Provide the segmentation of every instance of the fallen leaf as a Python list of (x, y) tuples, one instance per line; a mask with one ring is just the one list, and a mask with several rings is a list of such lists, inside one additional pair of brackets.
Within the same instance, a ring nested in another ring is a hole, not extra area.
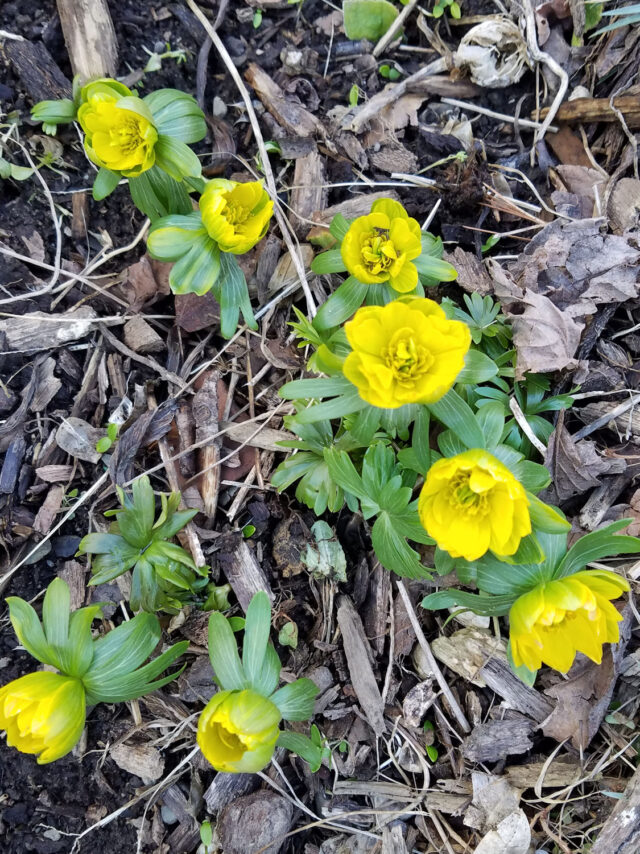
[(466, 811), (463, 820), (465, 825), (485, 833), (489, 830), (495, 828), (499, 822), (519, 808), (520, 794), (513, 786), (506, 777), (498, 776), (474, 770), (471, 775), (473, 791), (473, 798), (472, 803)]
[(519, 809), (506, 817), (499, 823), (495, 830), (490, 831), (481, 840), (475, 850), (475, 854), (527, 854), (530, 848), (531, 840), (531, 831), (528, 819), (523, 810)]
[(609, 473), (620, 473), (627, 467), (622, 459), (605, 459), (597, 452), (595, 444), (589, 440), (574, 441), (564, 425), (564, 411), (561, 411), (555, 428), (550, 438), (544, 462), (552, 477), (552, 484), (546, 492), (547, 500), (553, 503), (560, 503), (574, 496), (582, 494), (592, 488), (600, 485), (600, 476)]
[(513, 341), (517, 351), (516, 379), (522, 380), (526, 372), (539, 373), (553, 372), (578, 366), (574, 358), (580, 342), (580, 338), (584, 325), (576, 322), (566, 313), (560, 310), (548, 297), (527, 289), (523, 293), (497, 262), (490, 262), (490, 271), (494, 282), (496, 294), (503, 304), (504, 313), (510, 318), (513, 331)]
[(161, 778), (164, 772), (164, 760), (161, 753), (152, 745), (124, 743), (118, 743), (111, 748), (110, 753), (112, 759), (121, 769), (140, 778), (146, 784), (152, 783)]
[(44, 501), (40, 507), (33, 523), (33, 530), (45, 535), (51, 528), (54, 522), (55, 518), (61, 507), (65, 492), (65, 487), (57, 485), (50, 488)]
[(55, 439), (58, 446), (70, 456), (91, 463), (98, 463), (102, 454), (96, 450), (96, 445), (100, 439), (107, 435), (107, 430), (94, 427), (82, 419), (71, 416), (62, 421), (56, 433)]

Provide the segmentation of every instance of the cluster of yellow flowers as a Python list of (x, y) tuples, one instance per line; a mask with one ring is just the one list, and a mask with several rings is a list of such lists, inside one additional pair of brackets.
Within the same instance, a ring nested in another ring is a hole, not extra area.
[[(497, 415), (497, 436), (489, 434), (456, 389), (464, 371), (479, 357), (468, 323), (419, 293), (424, 262), (420, 225), (393, 199), (381, 199), (372, 204), (371, 212), (344, 226), (339, 252), (342, 268), (331, 252), (319, 257), (315, 272), (345, 270), (364, 289), (350, 290), (342, 308), (339, 295), (348, 287), (345, 282), (329, 299), (318, 330), (325, 331), (329, 319), (345, 315), (353, 294), (362, 294), (365, 304), (342, 324), (349, 352), (331, 351), (332, 342), (341, 343), (332, 333), (316, 342), (322, 371), (337, 371), (352, 385), (363, 404), (356, 406), (340, 384), (323, 381), (322, 390), (335, 388), (335, 394), (346, 394), (344, 408), (359, 412), (364, 404), (382, 413), (370, 423), (403, 424), (415, 419), (418, 407), (426, 407), (456, 438), (445, 443), (448, 452), (417, 471), (425, 477), (414, 510), (407, 506), (404, 517), (382, 486), (376, 494), (366, 494), (376, 463), (365, 453), (361, 479), (344, 451), (339, 466), (330, 447), (316, 477), (331, 475), (346, 494), (353, 490), (368, 514), (385, 511), (385, 536), (392, 534), (394, 514), (399, 518), (393, 546), (377, 555), (387, 568), (400, 571), (397, 561), (403, 552), (407, 513), (413, 513), (434, 544), (454, 562), (477, 563), (489, 559), (500, 578), (500, 591), (514, 590), (510, 615), (511, 653), (514, 666), (536, 671), (543, 662), (565, 672), (579, 651), (599, 662), (603, 643), (618, 641), (619, 611), (610, 603), (629, 587), (615, 572), (583, 570), (558, 579), (556, 566), (546, 558), (538, 540), (542, 531), (566, 539), (567, 523), (563, 516), (537, 499), (518, 477), (539, 468), (545, 474), (533, 478), (538, 490), (545, 485), (546, 471), (531, 461), (521, 467), (522, 453), (501, 444), (505, 413)], [(325, 412), (340, 413), (338, 401), (305, 409), (289, 423), (295, 428), (298, 417), (304, 452), (309, 459), (308, 438), (302, 425), (316, 421)], [(511, 567), (534, 563), (528, 593), (509, 581)], [(319, 488), (310, 470), (297, 493), (312, 507)], [(313, 380), (290, 384), (282, 390), (283, 396), (293, 399), (304, 386), (313, 398)], [(608, 554), (640, 547), (640, 541), (618, 536)], [(430, 438), (415, 428), (412, 446), (429, 446)], [(286, 462), (275, 482), (287, 486), (292, 480)], [(375, 549), (383, 549), (386, 540), (373, 527), (372, 536)], [(313, 465), (303, 459), (298, 472)], [(340, 429), (349, 434), (350, 424), (344, 421)], [(404, 564), (412, 572), (415, 563)], [(486, 607), (489, 597), (479, 603)]]

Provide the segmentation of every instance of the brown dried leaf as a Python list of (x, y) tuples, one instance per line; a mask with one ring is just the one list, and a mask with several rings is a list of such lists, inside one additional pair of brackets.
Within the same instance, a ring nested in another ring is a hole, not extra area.
[(600, 485), (599, 476), (608, 473), (620, 473), (620, 460), (606, 460), (599, 455), (593, 442), (586, 440), (575, 442), (564, 425), (564, 412), (561, 410), (556, 427), (550, 438), (544, 463), (552, 477), (552, 483), (547, 492), (548, 499), (553, 503), (562, 502), (576, 495), (583, 494), (592, 488)]

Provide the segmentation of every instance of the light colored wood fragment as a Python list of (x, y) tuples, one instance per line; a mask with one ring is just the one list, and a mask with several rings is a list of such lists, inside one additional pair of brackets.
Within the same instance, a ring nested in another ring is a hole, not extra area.
[(343, 595), (339, 600), (337, 615), (338, 623), (342, 634), (344, 650), (353, 687), (363, 712), (378, 737), (385, 732), (384, 707), (380, 691), (370, 661), (372, 657), (371, 651), (361, 619), (349, 597)]
[(161, 337), (142, 316), (136, 315), (124, 325), (124, 339), (126, 344), (136, 352), (140, 353), (161, 352), (166, 348), (166, 344)]
[(115, 77), (117, 71), (118, 49), (115, 32), (106, 0), (56, 0), (61, 24), (74, 75), (79, 75), (83, 82), (93, 77)]

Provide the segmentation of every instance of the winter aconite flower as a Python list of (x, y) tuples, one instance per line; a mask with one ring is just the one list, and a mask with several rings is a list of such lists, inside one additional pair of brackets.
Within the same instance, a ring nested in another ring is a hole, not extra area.
[(20, 644), (37, 660), (58, 672), (42, 671), (34, 672), (15, 680), (0, 688), (0, 729), (7, 732), (7, 744), (24, 753), (37, 755), (39, 765), (51, 762), (68, 754), (80, 739), (84, 728), (86, 708), (101, 702), (115, 703), (135, 699), (165, 685), (181, 672), (157, 678), (188, 647), (188, 641), (175, 644), (151, 661), (144, 663), (160, 641), (162, 633), (157, 617), (150, 614), (139, 614), (102, 636), (94, 637), (91, 630), (92, 621), (101, 614), (101, 605), (92, 605), (70, 612), (70, 593), (68, 585), (61, 578), (55, 578), (48, 587), (43, 601), (41, 622), (31, 605), (18, 597), (7, 597), (11, 622)]
[(489, 550), (501, 556), (513, 555), (518, 549), (521, 539), (531, 532), (529, 501), (522, 485), (502, 462), (485, 450), (476, 449), (436, 461), (429, 470), (419, 498), (418, 510), (421, 523), (440, 548), (446, 551), (453, 557), (462, 557), (470, 561), (476, 560)]
[(79, 679), (49, 672), (35, 672), (15, 680), (0, 688), (0, 729), (7, 731), (7, 744), (24, 753), (37, 755), (39, 764), (46, 764), (64, 756), (75, 746), (83, 731), (85, 720), (85, 691)]
[(343, 365), (343, 373), (358, 389), (361, 398), (374, 406), (384, 408), (397, 408), (408, 403), (434, 403), (450, 390), (463, 367), (471, 339), (468, 327), (462, 322), (448, 319), (438, 304), (426, 298), (404, 298), (390, 303), (383, 307), (373, 306), (360, 308), (352, 320), (345, 325), (345, 333), (352, 348)]
[(121, 173), (127, 177), (134, 177), (151, 168), (155, 162), (155, 144), (159, 138), (150, 109), (145, 103), (122, 85), (112, 81), (98, 80), (82, 89), (82, 102), (78, 110), (77, 118), (85, 134), (85, 149), (90, 160), (100, 167)]
[(280, 731), (279, 726), (281, 715), (274, 703), (252, 690), (227, 690), (214, 695), (200, 716), (198, 728), (197, 741), (204, 755), (214, 768), (220, 771), (238, 773), (254, 773), (264, 768), (271, 760)]
[(412, 261), (420, 256), (422, 251), (421, 230), (418, 222), (409, 216), (400, 203), (390, 199), (381, 199), (373, 203), (370, 215), (357, 218), (350, 226), (341, 244), (342, 259), (349, 273), (361, 282), (368, 284), (388, 282), (393, 289), (401, 293), (409, 293), (416, 288), (418, 281), (418, 270)]
[(207, 184), (199, 202), (203, 223), (209, 235), (218, 245), (221, 251), (233, 254), (242, 254), (253, 248), (266, 233), (273, 210), (273, 204), (261, 182), (240, 183), (224, 179), (214, 179)]
[(622, 616), (611, 602), (630, 588), (626, 580), (612, 572), (601, 570), (584, 570), (563, 578), (541, 584), (518, 598), (509, 611), (511, 652), (515, 666), (525, 665), (531, 671), (538, 670), (543, 662), (561, 672), (567, 672), (573, 663), (576, 653), (580, 652), (598, 664), (602, 661), (602, 647), (604, 643), (616, 643), (619, 639), (618, 623), (622, 620)]

